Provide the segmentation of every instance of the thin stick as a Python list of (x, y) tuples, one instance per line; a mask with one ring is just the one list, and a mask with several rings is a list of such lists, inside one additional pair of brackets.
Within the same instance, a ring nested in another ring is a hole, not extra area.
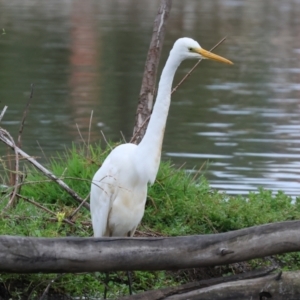
[(88, 148), (90, 144), (90, 137), (91, 129), (91, 125), (93, 117), (93, 111), (92, 109), (91, 113), (89, 125), (88, 138)]
[(76, 213), (77, 215), (77, 213), (81, 208), (85, 202), (89, 199), (90, 193), (89, 193), (82, 203), (78, 206), (68, 218), (71, 219), (73, 218)]
[(195, 174), (192, 179), (192, 181), (195, 181), (197, 177), (201, 171), (204, 166), (206, 165), (206, 161), (203, 162), (203, 163)]
[[(172, 95), (179, 87), (191, 74), (199, 64), (202, 60), (201, 58), (192, 68), (173, 89), (171, 92)], [(135, 140), (137, 136), (140, 132), (141, 130), (149, 120), (151, 116), (151, 113), (144, 121), (142, 124), (135, 133), (131, 139), (130, 142), (131, 143)], [(225, 37), (217, 43), (210, 51), (212, 51), (223, 42), (224, 42), (227, 37)]]
[(58, 279), (64, 275), (65, 275), (64, 273), (62, 274), (60, 274), (56, 276), (57, 277), (49, 281), (49, 283), (43, 293), (39, 300), (44, 300), (46, 298), (47, 294), (49, 291), (51, 285)]
[[(15, 156), (15, 172), (13, 178), (14, 176), (14, 189), (11, 197), (8, 203), (5, 208), (6, 210), (15, 204), (15, 199), (17, 192), (19, 188), (19, 158), (18, 153), (16, 150), (16, 148), (14, 148)], [(1, 129), (9, 139), (11, 143), (15, 146), (15, 143), (12, 137), (6, 130), (2, 129)]]
[(19, 130), (18, 143), (18, 147), (21, 148), (21, 138), (24, 126), (25, 120), (27, 116), (27, 115), (30, 105), (31, 100), (33, 97), (34, 84), (32, 82), (31, 87), (31, 91), (30, 96), (27, 102), (25, 109), (23, 113), (23, 116)]
[(120, 133), (125, 144), (126, 142), (127, 144), (127, 142), (124, 135), (122, 131), (120, 131)]
[(76, 122), (76, 125), (79, 135), (82, 140), (82, 141), (86, 147), (87, 147), (86, 143), (83, 137), (79, 128), (78, 124)]
[(151, 114), (147, 116), (147, 117), (142, 124), (138, 129), (133, 136), (130, 141), (130, 143), (134, 143), (133, 142), (136, 138), (136, 137), (139, 133), (141, 129), (146, 125), (149, 120), (151, 116)]
[(46, 161), (48, 161), (48, 159), (45, 154), (39, 142), (37, 141), (36, 141), (38, 145), (38, 146), (42, 153)]
[(112, 150), (112, 147), (111, 147), (106, 139), (106, 138), (102, 130), (101, 129), (101, 133), (105, 142), (106, 142), (107, 146), (109, 146), (110, 150)]
[[(32, 200), (30, 200), (30, 199), (19, 194), (17, 194), (18, 197), (26, 201), (27, 202), (28, 202), (41, 209), (54, 216), (56, 216), (56, 214), (47, 208), (36, 202)], [(73, 222), (69, 220), (64, 218), (62, 221), (70, 225), (75, 226), (75, 222), (74, 224)]]
[[(24, 158), (27, 160), (46, 176), (55, 182), (67, 192), (74, 199), (80, 203), (84, 201), (80, 196), (65, 183), (47, 169), (44, 167), (33, 158), (29, 156), (29, 155), (19, 148), (6, 137), (5, 136), (5, 130), (4, 130), (0, 128), (0, 140), (3, 142)], [(88, 209), (89, 209), (89, 204), (84, 202), (83, 206)]]
[(8, 107), (9, 106), (4, 106), (3, 110), (1, 111), (0, 118), (0, 123), (2, 119)]
[[(192, 68), (173, 89), (171, 93), (172, 94), (176, 91), (181, 84), (187, 79), (199, 64), (202, 60), (201, 58)], [(225, 41), (227, 37), (225, 37), (220, 41), (212, 48), (211, 48), (210, 52), (212, 51), (218, 46)]]

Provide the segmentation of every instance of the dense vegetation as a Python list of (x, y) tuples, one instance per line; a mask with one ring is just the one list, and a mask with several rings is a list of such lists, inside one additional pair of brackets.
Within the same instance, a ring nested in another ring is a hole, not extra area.
[[(287, 220), (300, 219), (300, 198), (292, 203), (291, 198), (280, 192), (274, 196), (270, 191), (262, 189), (256, 192), (252, 192), (246, 197), (232, 197), (212, 189), (203, 175), (188, 174), (183, 170), (177, 169), (168, 162), (162, 162), (155, 184), (149, 188), (149, 192), (145, 215), (137, 231), (137, 235), (153, 236), (162, 235), (171, 236), (212, 233), (228, 231), (265, 223)], [(43, 237), (81, 236), (92, 236), (92, 231), (89, 212), (83, 207), (72, 219), (74, 227), (62, 221), (73, 213), (78, 204), (55, 183), (47, 179), (37, 171), (24, 163), (26, 167), (26, 179), (20, 191), (23, 198), (19, 198), (16, 207), (5, 210), (11, 188), (2, 188), (0, 207), (1, 211), (0, 224), (0, 235), (17, 235)], [(99, 273), (91, 274), (28, 274), (24, 275), (12, 274), (0, 274), (0, 298), (27, 299), (35, 299), (41, 296), (49, 284), (49, 293), (72, 296), (99, 297), (103, 295), (105, 274)], [(49, 161), (49, 169), (63, 180), (83, 198), (88, 197), (90, 186), (90, 180), (110, 150), (109, 146), (103, 151), (99, 145), (81, 147), (75, 146), (69, 151)], [(134, 272), (133, 279), (133, 288), (135, 292), (173, 285), (194, 279), (231, 273), (236, 271), (234, 267), (223, 266), (213, 272), (194, 270), (192, 276), (190, 271), (172, 272)], [(109, 296), (114, 298), (128, 293), (126, 273), (122, 272), (111, 274), (109, 286)], [(298, 253), (281, 255), (276, 258), (284, 268), (298, 268), (300, 257)], [(267, 264), (269, 260), (255, 260), (246, 264), (253, 269), (258, 265)], [(2, 175), (2, 180), (7, 180), (9, 171)], [(3, 168), (7, 170), (5, 159), (2, 159)], [(37, 206), (36, 202), (44, 207)]]

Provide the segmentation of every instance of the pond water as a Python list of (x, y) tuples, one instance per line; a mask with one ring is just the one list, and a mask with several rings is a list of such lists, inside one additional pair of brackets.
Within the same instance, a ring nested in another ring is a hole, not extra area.
[[(282, 190), (293, 196), (298, 196), (300, 191), (300, 17), (300, 0), (258, 0), (250, 1), (228, 0), (216, 1), (194, 0), (173, 0), (161, 61), (160, 71), (174, 42), (178, 37), (187, 36), (197, 39), (204, 48), (209, 49), (226, 35), (227, 40), (214, 51), (233, 61), (234, 67), (209, 61), (202, 62), (193, 74), (173, 96), (163, 146), (163, 159), (170, 159), (178, 166), (184, 165), (187, 170), (194, 172), (200, 169), (207, 177), (212, 187), (226, 191), (230, 194), (244, 194), (261, 186), (275, 191)], [(89, 140), (96, 141), (102, 139), (102, 130), (108, 140), (119, 141), (124, 136), (128, 141), (132, 134), (137, 103), (146, 55), (151, 38), (153, 21), (160, 1), (132, 0), (83, 0), (55, 0), (50, 1), (26, 0), (0, 1), (0, 27), (5, 29), (6, 34), (0, 36), (0, 107), (9, 106), (1, 125), (17, 138), (24, 108), (30, 93), (30, 84), (35, 83), (34, 95), (22, 138), (24, 151), (43, 160), (42, 148), (46, 156), (54, 156), (72, 143), (81, 141), (76, 123), (84, 139), (88, 140), (91, 111), (93, 115)], [(175, 78), (176, 83), (194, 65), (193, 61), (182, 63)], [(0, 143), (1, 154), (7, 148)]]

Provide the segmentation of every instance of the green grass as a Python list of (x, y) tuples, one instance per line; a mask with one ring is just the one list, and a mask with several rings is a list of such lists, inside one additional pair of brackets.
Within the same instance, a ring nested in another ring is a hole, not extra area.
[[(300, 198), (292, 204), (291, 198), (281, 192), (275, 193), (262, 189), (251, 193), (246, 197), (232, 197), (212, 189), (203, 176), (195, 179), (183, 170), (176, 169), (170, 162), (162, 162), (155, 184), (149, 188), (148, 199), (144, 218), (138, 230), (145, 231), (150, 230), (162, 235), (173, 236), (197, 234), (204, 234), (229, 231), (256, 225), (279, 221), (300, 219)], [(27, 174), (25, 182), (21, 189), (22, 196), (35, 201), (53, 212), (53, 215), (30, 203), (23, 199), (19, 199), (16, 207), (6, 211), (4, 209), (9, 199), (3, 190), (0, 203), (0, 234), (43, 237), (82, 236), (92, 236), (92, 229), (90, 225), (90, 214), (86, 209), (82, 208), (73, 219), (75, 226), (64, 223), (61, 219), (69, 216), (78, 205), (70, 195), (64, 191), (56, 184), (46, 178), (33, 168), (27, 166)], [(103, 281), (106, 275), (99, 273), (92, 274), (29, 274), (25, 275), (11, 274), (0, 274), (0, 282), (10, 287), (10, 292), (13, 299), (21, 299), (25, 297), (35, 299), (43, 293), (50, 281), (54, 279), (50, 291), (75, 296), (101, 296), (104, 288)], [(110, 147), (103, 151), (99, 145), (95, 145), (88, 148), (75, 146), (50, 160), (49, 169), (57, 176), (63, 180), (83, 198), (88, 196), (90, 188), (90, 181), (94, 174), (110, 151)], [(175, 285), (190, 279), (183, 276), (174, 275), (170, 272), (134, 272), (134, 287), (135, 292), (156, 288)], [(128, 293), (126, 274), (122, 272), (117, 272), (111, 275), (112, 280), (109, 285), (110, 297), (115, 298)], [(300, 261), (300, 253), (277, 256), (286, 269), (299, 269)], [(252, 260), (252, 268), (267, 263), (261, 260)], [(5, 173), (0, 176), (5, 179)]]

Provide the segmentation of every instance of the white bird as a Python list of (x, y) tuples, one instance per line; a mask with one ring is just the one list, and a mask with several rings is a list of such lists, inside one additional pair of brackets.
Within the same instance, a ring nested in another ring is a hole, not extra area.
[(205, 50), (194, 40), (190, 38), (180, 38), (175, 43), (170, 53), (160, 79), (156, 101), (153, 110), (146, 133), (139, 145), (128, 143), (117, 146), (109, 155), (105, 160), (100, 168), (93, 177), (91, 188), (90, 205), (94, 237), (130, 237), (134, 235), (136, 229), (144, 214), (148, 184), (154, 184), (160, 163), (162, 143), (171, 99), (171, 91), (174, 74), (182, 61), (186, 59), (210, 59), (228, 64), (232, 64), (232, 62), (222, 57)]

